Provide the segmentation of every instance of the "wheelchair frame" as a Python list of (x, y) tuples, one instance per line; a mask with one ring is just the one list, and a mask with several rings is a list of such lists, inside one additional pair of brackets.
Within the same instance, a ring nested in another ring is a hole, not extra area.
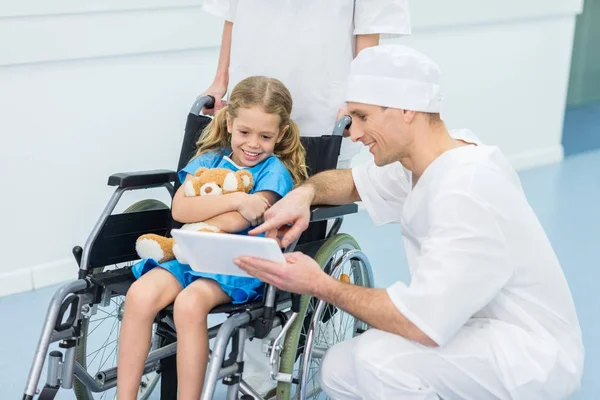
[[(109, 302), (113, 296), (125, 294), (132, 281), (131, 271), (128, 267), (94, 274), (91, 264), (93, 246), (124, 192), (131, 190), (165, 187), (173, 198), (177, 176), (173, 170), (113, 174), (108, 181), (109, 186), (117, 186), (86, 241), (83, 249), (77, 245), (72, 251), (79, 265), (78, 279), (65, 284), (56, 291), (50, 302), (23, 396), (23, 400), (31, 400), (39, 393), (39, 400), (52, 400), (60, 388), (72, 389), (77, 378), (92, 399), (91, 392), (101, 392), (116, 387), (117, 366), (102, 371), (94, 378), (74, 359), (77, 342), (82, 338), (82, 321), (90, 311), (90, 306)], [(256, 391), (242, 380), (244, 343), (247, 338), (264, 339), (274, 328), (282, 326), (281, 333), (270, 343), (268, 352), (271, 366), (271, 379), (288, 384), (295, 383), (300, 384), (300, 399), (306, 399), (306, 373), (295, 379), (290, 372), (281, 372), (279, 363), (287, 333), (303, 321), (297, 321), (302, 309), (303, 318), (309, 301), (317, 300), (292, 294), (290, 299), (273, 286), (267, 284), (263, 301), (241, 305), (228, 305), (216, 307), (211, 313), (225, 313), (230, 314), (224, 322), (209, 328), (209, 339), (215, 339), (209, 362), (201, 400), (212, 400), (219, 378), (228, 386), (227, 399), (237, 399), (240, 392), (243, 399), (263, 399)], [(167, 313), (157, 316), (159, 334), (166, 344), (150, 351), (144, 365), (144, 374), (158, 370), (163, 378), (161, 399), (176, 398), (177, 388), (174, 362), (165, 362), (176, 354), (176, 333), (172, 316)], [(344, 216), (357, 212), (357, 204), (311, 208), (311, 223), (336, 219), (324, 240), (305, 244), (314, 248), (337, 235)], [(368, 259), (359, 249), (346, 246), (347, 250), (342, 256), (330, 259), (332, 276), (338, 277), (346, 264), (359, 264), (362, 285), (373, 287), (373, 277)], [(313, 347), (315, 326), (328, 304), (318, 299), (313, 320), (307, 334), (301, 371), (307, 371), (311, 357), (321, 358), (327, 349)], [(49, 345), (55, 341), (64, 352), (54, 350), (48, 354), (47, 381), (40, 394), (37, 389)], [(203, 107), (215, 101), (211, 96), (198, 98), (189, 113), (198, 117)], [(336, 123), (332, 136), (341, 136), (352, 120), (345, 116)], [(290, 252), (303, 247), (297, 241), (284, 250)], [(227, 360), (224, 352), (232, 339), (232, 349)], [(277, 297), (282, 294), (283, 300), (278, 302)], [(68, 310), (67, 320), (62, 322)]]

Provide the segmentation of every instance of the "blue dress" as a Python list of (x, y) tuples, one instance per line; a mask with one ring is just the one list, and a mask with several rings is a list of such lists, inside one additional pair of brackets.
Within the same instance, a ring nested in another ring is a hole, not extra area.
[[(252, 168), (238, 167), (226, 154), (230, 154), (231, 150), (227, 149), (222, 152), (213, 152), (204, 154), (191, 160), (178, 174), (179, 182), (184, 182), (188, 174), (193, 174), (199, 167), (216, 168), (225, 168), (235, 171), (246, 169), (253, 175), (254, 183), (251, 193), (263, 191), (271, 191), (283, 198), (293, 187), (293, 181), (291, 175), (282, 162), (275, 156), (271, 156)], [(256, 300), (262, 296), (264, 288), (264, 283), (255, 278), (205, 273), (192, 270), (189, 265), (180, 263), (177, 259), (158, 264), (154, 259), (144, 259), (133, 265), (132, 272), (137, 280), (146, 272), (157, 266), (163, 268), (172, 273), (184, 288), (199, 278), (205, 278), (214, 280), (218, 282), (223, 291), (228, 294), (234, 304), (243, 303)], [(249, 228), (237, 234), (248, 234)]]

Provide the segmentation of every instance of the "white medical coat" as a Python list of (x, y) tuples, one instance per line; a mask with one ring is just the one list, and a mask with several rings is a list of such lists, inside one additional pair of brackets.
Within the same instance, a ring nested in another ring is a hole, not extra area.
[[(263, 75), (280, 79), (292, 93), (293, 103), (292, 119), (299, 125), (302, 136), (318, 136), (331, 133), (338, 110), (344, 105), (345, 83), (354, 53), (354, 35), (379, 33), (387, 36), (408, 35), (411, 31), (407, 0), (205, 0), (202, 7), (208, 12), (233, 22), (230, 65), (229, 70), (229, 91), (246, 76)], [(348, 160), (360, 149), (360, 145), (352, 143), (348, 138), (343, 141), (341, 159)]]
[[(427, 168), (413, 188), (410, 172), (398, 162), (379, 168), (372, 162), (353, 169), (353, 176), (357, 190), (375, 224), (400, 223), (411, 279), (410, 286), (399, 281), (386, 290), (399, 311), (440, 346), (447, 344), (463, 325), (481, 325), (493, 330), (491, 347), (500, 379), (515, 398), (560, 398), (560, 393), (569, 393), (579, 385), (583, 367), (584, 353), (580, 328), (572, 298), (560, 265), (543, 229), (528, 203), (517, 175), (497, 147), (483, 145), (470, 131), (452, 131), (453, 137), (477, 144), (457, 148), (443, 153)], [(552, 397), (539, 397), (539, 393), (552, 393)]]

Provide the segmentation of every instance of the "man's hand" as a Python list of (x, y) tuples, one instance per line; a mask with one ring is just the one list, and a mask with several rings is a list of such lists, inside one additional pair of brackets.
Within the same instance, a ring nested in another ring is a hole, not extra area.
[(253, 226), (258, 225), (261, 221), (263, 216), (268, 209), (271, 205), (267, 199), (261, 196), (254, 194), (247, 194), (243, 196), (238, 207), (238, 212)]
[(243, 270), (266, 283), (274, 285), (278, 289), (303, 295), (304, 294), (315, 296), (324, 291), (322, 288), (326, 286), (333, 278), (323, 272), (320, 266), (311, 257), (299, 252), (284, 254), (286, 261), (285, 265), (251, 257), (242, 257), (233, 261)]
[(227, 90), (227, 85), (217, 81), (215, 81), (208, 89), (197, 97), (201, 97), (207, 95), (212, 95), (215, 99), (215, 103), (213, 108), (209, 109), (204, 107), (202, 111), (204, 115), (211, 115), (215, 113), (225, 106), (226, 103), (223, 98)]
[(264, 213), (264, 223), (249, 232), (250, 235), (257, 235), (266, 232), (266, 236), (277, 240), (282, 237), (280, 243), (282, 247), (286, 247), (295, 241), (309, 225), (310, 217), (310, 208), (314, 195), (314, 189), (310, 186), (300, 186), (287, 195), (276, 203)]

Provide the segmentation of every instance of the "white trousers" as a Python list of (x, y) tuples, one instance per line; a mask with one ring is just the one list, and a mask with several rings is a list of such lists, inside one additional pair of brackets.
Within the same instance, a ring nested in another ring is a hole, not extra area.
[(488, 341), (478, 335), (476, 329), (463, 331), (448, 345), (442, 348), (427, 347), (386, 332), (372, 329), (358, 337), (338, 344), (328, 350), (321, 366), (321, 387), (332, 399), (357, 400), (395, 399), (426, 400), (509, 399), (510, 395), (499, 380)]

